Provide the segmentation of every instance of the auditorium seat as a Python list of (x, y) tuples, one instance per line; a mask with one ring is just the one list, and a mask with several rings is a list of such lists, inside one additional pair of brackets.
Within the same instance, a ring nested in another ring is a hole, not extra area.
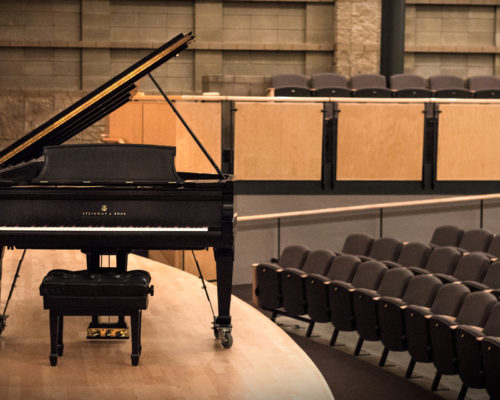
[(384, 346), (384, 349), (379, 362), (380, 367), (384, 365), (389, 351), (403, 351), (407, 350), (407, 344), (404, 313), (405, 308), (410, 305), (414, 305), (426, 307), (431, 306), (438, 291), (443, 283), (437, 278), (430, 275), (419, 275), (411, 278), (402, 298), (388, 297), (381, 297), (377, 304), (377, 309), (379, 317), (380, 333), (380, 338)]
[(498, 303), (496, 299), (492, 294), (484, 292), (474, 292), (467, 295), (464, 300), (463, 304), (456, 318), (443, 315), (432, 315), (429, 321), (430, 333), (430, 339), (433, 355), (433, 362), (437, 371), (432, 386), (432, 391), (437, 389), (442, 375), (454, 375), (458, 374), (455, 334), (458, 325), (469, 325), (483, 327), (488, 317), (493, 306)]
[(472, 252), (476, 251), (481, 252), (487, 252), (491, 242), (493, 238), (493, 234), (487, 230), (483, 229), (471, 229), (466, 231), (465, 231), (462, 237), (458, 246), (460, 248), (464, 251)]
[(481, 357), (481, 341), (485, 336), (500, 337), (500, 303), (497, 302), (493, 307), (483, 328), (475, 326), (465, 325), (459, 325), (456, 330), (456, 347), (458, 363), (458, 373), (463, 383), (458, 399), (464, 399), (468, 388), (485, 388), (486, 384)]
[(377, 74), (359, 74), (351, 77), (350, 81), (350, 85), (352, 90), (352, 95), (356, 97), (391, 97), (392, 93), (390, 89), (387, 88), (386, 80), (385, 76)]
[(482, 76), (477, 76), (469, 77), (467, 81), (468, 87), (476, 98), (500, 98), (500, 78), (490, 75)]
[(361, 260), (356, 256), (347, 254), (342, 254), (335, 257), (326, 276), (311, 274), (306, 277), (306, 297), (308, 314), (312, 321), (319, 322), (330, 322), (330, 313), (328, 297), (328, 289), (332, 281), (336, 281), (351, 282), (358, 266), (361, 264)]
[(390, 261), (383, 261), (391, 268), (404, 266), (405, 267), (413, 266), (416, 267), (422, 267), (426, 265), (428, 259), (432, 249), (429, 245), (419, 242), (408, 242), (403, 244), (400, 254), (396, 262)]
[(301, 269), (310, 251), (306, 246), (298, 245), (292, 245), (285, 248), (280, 256), (279, 260), (272, 260), (272, 263), (261, 263), (256, 266), (256, 292), (259, 307), (266, 309), (276, 309), (282, 307), (281, 284), (281, 272), (287, 267)]
[(403, 73), (401, 74), (395, 74), (390, 77), (390, 87), (396, 97), (423, 98), (431, 97), (431, 92), (426, 86), (425, 79), (421, 76), (413, 74), (407, 74)]
[(326, 275), (335, 256), (330, 250), (314, 250), (307, 257), (302, 268), (287, 267), (282, 271), (281, 276), (282, 305), (288, 315), (293, 316), (304, 315), (307, 311), (305, 299), (305, 279), (308, 274)]
[(355, 233), (347, 236), (342, 248), (341, 252), (342, 254), (361, 255), (368, 255), (370, 251), (374, 241), (374, 239), (371, 235), (363, 233)]
[(307, 76), (298, 74), (281, 74), (279, 75), (275, 75), (271, 77), (271, 88), (274, 92), (274, 96), (285, 96), (304, 97), (308, 97), (312, 94), (308, 85), (308, 80)]
[(329, 286), (329, 306), (331, 313), (331, 321), (334, 326), (334, 331), (329, 345), (334, 345), (339, 331), (352, 331), (355, 329), (354, 320), (354, 316), (352, 299), (355, 288), (363, 288), (375, 290), (379, 287), (381, 281), (388, 268), (385, 264), (379, 261), (365, 261), (358, 266), (351, 283), (337, 280), (332, 281)]
[(500, 235), (494, 235), (487, 250), (487, 254), (492, 258), (496, 258), (500, 257)]
[(500, 369), (500, 336), (486, 336), (481, 342), (481, 351), (483, 370), (484, 371), (485, 385), (487, 391), (491, 399), (500, 399), (500, 380), (498, 376)]
[(367, 256), (361, 257), (363, 261), (369, 260), (388, 261), (393, 261), (397, 260), (400, 254), (403, 244), (399, 240), (392, 238), (386, 237), (382, 237), (374, 241), (370, 250)]
[(473, 291), (485, 290), (492, 289), (498, 289), (494, 292), (500, 292), (500, 261), (497, 261), (490, 264), (487, 269), (486, 273), (484, 277), (480, 282), (477, 281), (467, 280), (462, 283), (466, 285)]
[(395, 268), (389, 270), (385, 273), (377, 290), (362, 288), (355, 288), (353, 296), (353, 309), (356, 329), (359, 335), (359, 339), (355, 351), (355, 355), (359, 354), (364, 340), (373, 341), (380, 340), (380, 333), (377, 308), (377, 301), (382, 296), (401, 298), (405, 291), (410, 280), (414, 275), (408, 268)]
[(432, 92), (435, 97), (444, 98), (468, 98), (472, 97), (472, 93), (467, 89), (465, 87), (465, 81), (461, 78), (457, 76), (451, 75), (437, 75), (429, 77), (429, 86)]
[(471, 292), (467, 286), (459, 284), (449, 283), (440, 287), (430, 308), (416, 305), (409, 305), (404, 311), (405, 324), (406, 330), (408, 351), (411, 357), (406, 373), (406, 377), (410, 378), (416, 362), (428, 363), (432, 362), (432, 350), (430, 342), (429, 323), (429, 319), (431, 315), (443, 315), (452, 317), (456, 317), (465, 298)]
[(478, 252), (474, 252), (472, 253), (468, 253), (463, 255), (458, 262), (457, 266), (452, 274), (437, 273), (433, 274), (445, 283), (460, 281), (467, 281), (482, 282), (491, 263), (491, 261), (486, 254)]
[(462, 254), (457, 248), (450, 246), (443, 247), (437, 247), (431, 252), (424, 268), (416, 267), (412, 266), (408, 267), (413, 273), (418, 274), (440, 273), (450, 275), (452, 275), (462, 255)]
[(452, 225), (444, 225), (436, 228), (433, 233), (430, 244), (434, 246), (458, 246), (462, 237), (464, 233), (464, 230), (456, 226)]
[(347, 86), (347, 80), (345, 76), (339, 74), (333, 73), (319, 73), (311, 75), (311, 87), (313, 95), (317, 97), (351, 97), (351, 90)]

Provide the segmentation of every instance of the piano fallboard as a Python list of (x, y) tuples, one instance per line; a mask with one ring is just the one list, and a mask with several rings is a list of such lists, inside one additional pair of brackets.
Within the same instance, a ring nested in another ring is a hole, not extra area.
[[(232, 196), (228, 194), (228, 181), (215, 182), (202, 182), (156, 187), (14, 187), (0, 190), (0, 245), (22, 248), (76, 248), (182, 249), (219, 246), (232, 239)], [(225, 232), (231, 230), (229, 237)]]

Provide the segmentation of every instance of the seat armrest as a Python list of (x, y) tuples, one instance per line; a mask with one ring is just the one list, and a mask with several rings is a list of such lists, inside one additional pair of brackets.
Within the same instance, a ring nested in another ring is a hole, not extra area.
[(403, 265), (398, 263), (394, 261), (386, 260), (381, 261), (389, 268), (400, 268), (404, 267)]
[(486, 285), (482, 283), (474, 281), (463, 281), (462, 284), (466, 286), (473, 292), (477, 291), (481, 291), (489, 289), (490, 288)]
[(450, 328), (458, 327), (458, 325), (454, 317), (452, 317), (444, 315), (432, 315), (430, 319), (432, 325), (433, 324), (438, 324), (447, 326)]
[(269, 263), (260, 263), (256, 265), (257, 270), (258, 269), (267, 268), (267, 269), (272, 270), (276, 272), (281, 272), (284, 268), (278, 265), (279, 264)]
[(307, 278), (309, 279), (313, 279), (322, 283), (326, 284), (331, 282), (331, 279), (326, 276), (318, 274), (308, 274)]
[(357, 288), (353, 291), (356, 293), (362, 294), (373, 299), (378, 298), (380, 298), (380, 296), (378, 292), (374, 290), (363, 288)]
[(439, 279), (444, 283), (449, 283), (456, 282), (459, 280), (451, 275), (449, 275), (441, 273), (437, 273), (432, 275), (436, 277)]
[(330, 284), (335, 287), (337, 288), (341, 288), (347, 290), (351, 290), (356, 288), (351, 284), (351, 283), (338, 280), (332, 280)]
[(290, 268), (284, 268), (283, 270), (283, 274), (288, 275), (295, 275), (304, 277), (307, 276), (307, 273), (300, 269), (296, 268), (288, 267)]
[(395, 306), (401, 308), (408, 306), (407, 303), (402, 300), (403, 299), (392, 297), (387, 296), (383, 296), (380, 298), (380, 302), (384, 303), (385, 305), (390, 306)]
[(477, 338), (482, 337), (480, 338), (484, 337), (483, 328), (477, 326), (467, 325), (459, 325), (456, 330), (458, 335), (463, 334), (465, 333)]
[(430, 273), (427, 269), (419, 267), (413, 266), (409, 266), (408, 269), (416, 275), (430, 274), (428, 273)]

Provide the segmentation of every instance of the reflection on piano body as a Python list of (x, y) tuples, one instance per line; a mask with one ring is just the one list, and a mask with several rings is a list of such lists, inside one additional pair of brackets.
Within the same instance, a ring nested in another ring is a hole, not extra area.
[(0, 246), (40, 249), (80, 249), (87, 254), (87, 268), (98, 269), (101, 254), (117, 254), (118, 268), (126, 268), (126, 255), (133, 250), (148, 249), (195, 249), (214, 248), (217, 275), (218, 313), (214, 321), (214, 332), (227, 348), (232, 344), (230, 306), (233, 260), (233, 190), (231, 178), (223, 175), (217, 167), (217, 174), (199, 174), (175, 171), (175, 148), (166, 146), (119, 144), (68, 145), (61, 144), (130, 100), (136, 82), (154, 69), (186, 48), (193, 39), (191, 34), (180, 34), (100, 87), (0, 152)]

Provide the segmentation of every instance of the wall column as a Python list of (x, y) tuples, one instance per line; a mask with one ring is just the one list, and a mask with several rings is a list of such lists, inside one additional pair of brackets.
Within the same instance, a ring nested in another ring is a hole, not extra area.
[(336, 0), (335, 7), (335, 40), (336, 46), (335, 50), (334, 63), (335, 72), (349, 76), (361, 73), (379, 73), (381, 29), (381, 0)]

